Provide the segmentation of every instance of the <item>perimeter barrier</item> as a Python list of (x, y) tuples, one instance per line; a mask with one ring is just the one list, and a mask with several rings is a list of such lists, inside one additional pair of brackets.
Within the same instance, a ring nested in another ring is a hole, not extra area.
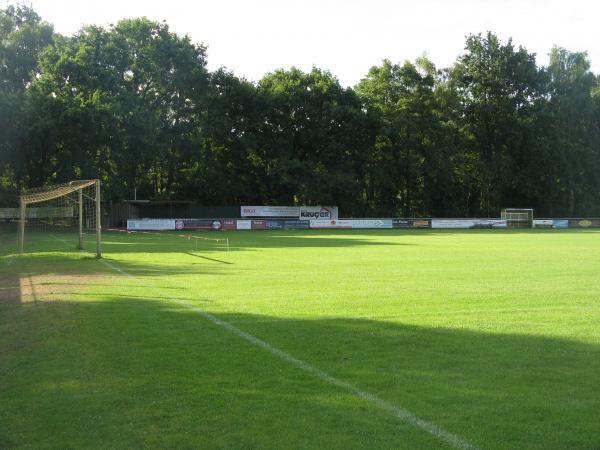
[[(272, 218), (259, 219), (164, 219), (146, 218), (148, 219), (127, 219), (127, 229), (134, 231), (189, 230), (291, 230), (314, 229), (504, 229), (508, 228), (507, 221), (503, 219), (491, 219), (487, 218), (477, 219), (397, 218), (327, 219), (313, 219), (309, 220)], [(584, 229), (589, 228), (600, 228), (600, 219), (572, 218), (568, 219), (534, 219), (533, 228), (565, 229), (570, 228)]]

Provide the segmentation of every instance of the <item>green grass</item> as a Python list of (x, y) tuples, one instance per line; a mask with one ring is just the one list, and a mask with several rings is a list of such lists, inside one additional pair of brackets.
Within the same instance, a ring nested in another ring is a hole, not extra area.
[(359, 449), (410, 449), (451, 448), (449, 444), (344, 389), (324, 381), (214, 323), (189, 307), (196, 307), (335, 377), (432, 423), (482, 449), (600, 449), (600, 231), (486, 231), (372, 231), (222, 232), (197, 235), (229, 238), (231, 249), (227, 254), (220, 243), (179, 239), (175, 235), (104, 233), (104, 260), (134, 277), (123, 276), (86, 253), (68, 252), (63, 241), (71, 236), (30, 235), (27, 254), (18, 258), (9, 236), (0, 237), (0, 448), (80, 448)]

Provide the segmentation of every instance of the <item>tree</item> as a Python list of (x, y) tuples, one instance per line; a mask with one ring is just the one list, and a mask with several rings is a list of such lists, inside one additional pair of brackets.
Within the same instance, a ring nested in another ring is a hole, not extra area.
[(540, 73), (535, 62), (535, 55), (529, 53), (523, 48), (515, 49), (510, 38), (505, 45), (493, 33), (489, 32), (485, 35), (472, 35), (467, 38), (466, 52), (453, 67), (451, 75), (458, 88), (462, 98), (466, 137), (471, 144), (472, 151), (478, 153), (474, 175), (479, 206), (474, 212), (491, 216), (508, 204), (517, 206), (525, 191), (519, 184), (523, 177), (518, 176), (521, 167), (529, 158), (529, 153), (535, 150), (535, 118), (536, 104), (542, 96)]
[(369, 157), (369, 201), (372, 212), (379, 215), (398, 214), (406, 217), (427, 213), (435, 213), (445, 208), (437, 194), (438, 190), (447, 189), (452, 182), (451, 170), (447, 164), (449, 147), (443, 143), (443, 125), (440, 118), (437, 100), (434, 90), (437, 74), (435, 66), (424, 57), (415, 64), (407, 62), (401, 65), (385, 60), (381, 66), (371, 68), (367, 76), (356, 88), (366, 107), (377, 119), (377, 135)]
[(553, 154), (556, 163), (552, 167), (554, 185), (548, 193), (551, 203), (552, 211), (571, 216), (593, 211), (597, 214), (600, 210), (598, 206), (598, 192), (600, 188), (600, 126), (597, 99), (592, 96), (592, 92), (598, 87), (598, 80), (590, 70), (590, 65), (586, 52), (571, 52), (555, 46), (550, 53), (550, 62), (547, 72), (549, 76), (549, 100), (546, 111), (549, 117), (548, 134), (551, 138), (546, 152)]
[(24, 110), (25, 104), (26, 89), (38, 71), (38, 55), (53, 41), (54, 35), (52, 26), (41, 19), (32, 8), (22, 5), (14, 6), (10, 5), (5, 9), (0, 9), (0, 191), (3, 203), (13, 201), (19, 189), (23, 171), (22, 143), (27, 121)]
[(350, 89), (344, 89), (330, 73), (315, 68), (308, 74), (294, 68), (288, 71), (280, 70), (267, 75), (259, 82), (258, 93), (267, 105), (260, 130), (260, 141), (262, 152), (260, 156), (268, 184), (266, 200), (274, 203), (291, 204), (337, 204), (350, 214), (361, 210), (360, 196), (362, 189), (361, 170), (366, 160), (369, 138), (367, 117), (356, 94)]
[(179, 181), (179, 166), (189, 153), (189, 146), (196, 145), (195, 137), (204, 113), (204, 100), (208, 83), (204, 47), (192, 44), (187, 36), (182, 38), (170, 32), (168, 26), (145, 19), (123, 20), (108, 30), (92, 26), (84, 28), (73, 38), (60, 40), (45, 52), (40, 61), (41, 75), (32, 82), (31, 96), (37, 110), (55, 110), (47, 122), (40, 120), (30, 134), (31, 152), (28, 160), (38, 162), (47, 154), (52, 155), (37, 182), (56, 181), (72, 177), (102, 177), (109, 197), (120, 198), (132, 196), (135, 188), (145, 197), (168, 197), (174, 193)]
[(387, 60), (371, 70), (355, 89), (342, 87), (332, 73), (315, 68), (307, 73), (294, 68), (267, 74), (254, 84), (223, 69), (207, 72), (205, 48), (171, 32), (168, 26), (144, 18), (125, 20), (107, 28), (88, 26), (69, 38), (58, 35), (30, 7), (10, 6), (0, 12), (0, 205), (15, 203), (18, 188), (81, 178), (102, 178), (106, 200), (130, 198), (136, 190), (141, 198), (188, 199), (210, 204), (338, 204), (346, 215), (458, 216), (495, 215), (505, 206), (534, 207), (539, 215), (600, 215), (597, 197), (600, 186), (600, 86), (585, 53), (553, 48), (548, 68), (537, 68), (534, 55), (508, 41), (503, 44), (494, 33), (468, 36), (464, 53), (451, 68), (439, 70), (427, 58), (396, 64)]
[(219, 69), (210, 75), (208, 94), (206, 108), (207, 112), (200, 141), (202, 142), (188, 157), (188, 163), (184, 169), (189, 175), (183, 176), (187, 183), (183, 190), (187, 198), (195, 198), (206, 204), (220, 205), (250, 203), (260, 203), (266, 194), (264, 169), (258, 139), (258, 131), (261, 125), (263, 103), (259, 96), (255, 85), (223, 69)]

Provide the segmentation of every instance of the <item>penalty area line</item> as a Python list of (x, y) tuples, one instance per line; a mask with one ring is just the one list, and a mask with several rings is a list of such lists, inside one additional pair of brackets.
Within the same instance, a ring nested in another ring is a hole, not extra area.
[[(320, 380), (349, 392), (355, 396), (374, 405), (380, 409), (408, 424), (420, 429), (426, 432), (458, 449), (465, 450), (476, 450), (477, 448), (462, 438), (429, 421), (421, 418), (409, 411), (393, 404), (371, 393), (362, 390), (350, 383), (335, 377), (322, 370), (303, 361), (257, 337), (246, 332), (228, 322), (222, 320), (207, 312), (202, 309), (180, 300), (170, 299), (174, 303), (178, 304), (196, 313), (212, 323), (225, 329), (252, 344), (263, 349)], [(132, 279), (143, 281), (104, 259), (97, 260), (114, 271)]]

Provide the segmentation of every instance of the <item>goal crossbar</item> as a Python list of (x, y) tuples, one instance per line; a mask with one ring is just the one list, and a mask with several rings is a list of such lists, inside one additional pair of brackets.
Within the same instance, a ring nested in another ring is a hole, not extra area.
[(82, 180), (76, 181), (59, 185), (55, 185), (45, 189), (38, 188), (38, 189), (29, 191), (25, 194), (21, 195), (21, 202), (25, 205), (27, 205), (52, 200), (94, 185), (97, 183), (97, 180)]

